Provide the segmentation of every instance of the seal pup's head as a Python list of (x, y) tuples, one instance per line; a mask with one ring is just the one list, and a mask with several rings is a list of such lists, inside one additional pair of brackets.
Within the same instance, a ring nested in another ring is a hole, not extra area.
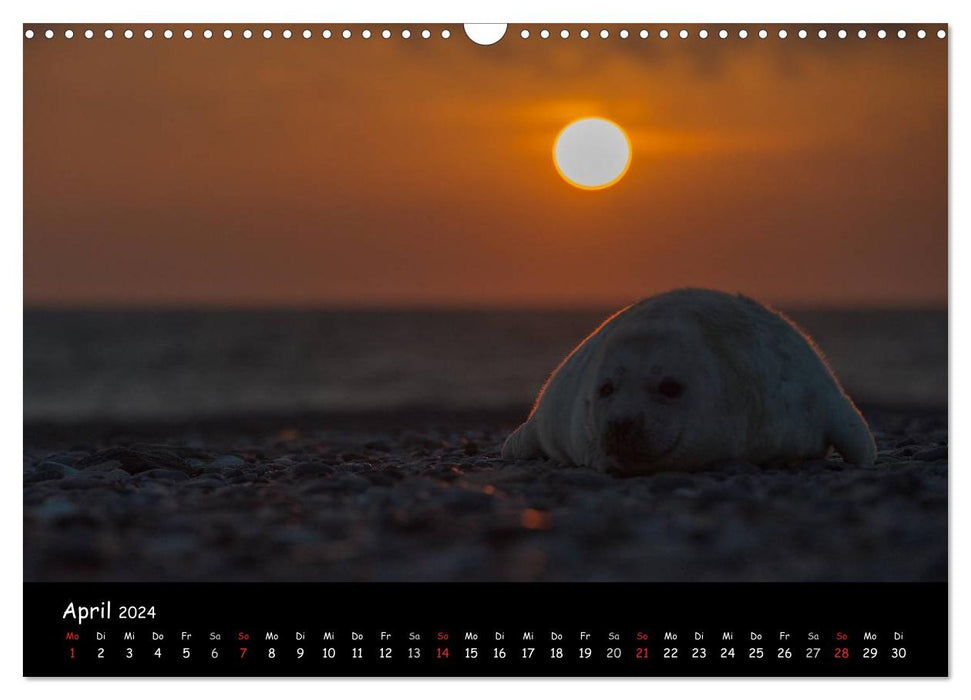
[(587, 387), (588, 425), (593, 436), (592, 453), (599, 469), (621, 475), (650, 473), (677, 465), (682, 468), (699, 446), (695, 444), (697, 436), (709, 434), (722, 420), (717, 407), (722, 405), (722, 375), (717, 358), (708, 350), (696, 327), (689, 323), (656, 322), (647, 325), (641, 324), (633, 334), (628, 330), (612, 333), (602, 347), (597, 369)]

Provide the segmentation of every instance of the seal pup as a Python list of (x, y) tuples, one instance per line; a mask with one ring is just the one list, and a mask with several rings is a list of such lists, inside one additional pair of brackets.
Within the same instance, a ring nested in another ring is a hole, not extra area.
[(834, 446), (846, 461), (868, 466), (875, 461), (876, 447), (868, 426), (810, 338), (785, 316), (744, 296), (703, 289), (681, 289), (651, 297), (624, 308), (608, 318), (561, 362), (542, 388), (526, 421), (508, 437), (502, 449), (502, 457), (518, 459), (543, 458), (625, 475), (671, 470), (696, 471), (721, 460), (743, 460), (760, 465), (826, 457)]

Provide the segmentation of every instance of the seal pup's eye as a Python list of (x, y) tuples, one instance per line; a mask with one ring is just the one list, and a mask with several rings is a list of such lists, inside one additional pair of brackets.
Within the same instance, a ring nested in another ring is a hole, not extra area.
[(608, 380), (600, 386), (598, 392), (600, 397), (605, 398), (611, 395), (614, 391), (614, 386), (612, 381)]
[(678, 398), (683, 392), (683, 388), (681, 384), (675, 380), (669, 377), (665, 377), (658, 386), (658, 393), (667, 398)]

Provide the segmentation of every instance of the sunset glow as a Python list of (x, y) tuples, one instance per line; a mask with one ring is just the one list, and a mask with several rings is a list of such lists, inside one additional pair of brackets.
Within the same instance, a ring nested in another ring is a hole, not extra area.
[[(635, 46), (623, 41), (541, 43), (503, 40), (486, 49), (471, 42), (233, 41), (136, 42), (125, 44), (123, 62), (116, 41), (27, 41), (24, 59), (24, 297), (34, 306), (308, 306), (615, 307), (676, 286), (702, 286), (739, 291), (776, 305), (931, 305), (944, 303), (947, 289), (947, 54), (945, 42), (898, 41), (863, 46), (846, 42), (660, 42)], [(608, 119), (625, 134), (612, 142), (627, 147), (631, 166), (624, 173), (620, 147), (598, 186), (588, 148), (573, 149), (554, 160), (554, 146), (583, 117)]]

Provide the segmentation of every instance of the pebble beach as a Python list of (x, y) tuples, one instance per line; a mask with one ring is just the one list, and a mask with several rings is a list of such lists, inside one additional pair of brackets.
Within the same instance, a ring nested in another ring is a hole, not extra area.
[(255, 417), (192, 422), (67, 426), (37, 422), (25, 424), (24, 489), (24, 564), (26, 581), (533, 581), (918, 581), (947, 579), (948, 446), (945, 410), (863, 408), (878, 441), (879, 457), (875, 468), (858, 468), (833, 457), (796, 466), (725, 463), (695, 474), (673, 472), (622, 478), (544, 461), (506, 461), (498, 456), (503, 439), (527, 412), (521, 407), (472, 411), (412, 410), (277, 418)]

